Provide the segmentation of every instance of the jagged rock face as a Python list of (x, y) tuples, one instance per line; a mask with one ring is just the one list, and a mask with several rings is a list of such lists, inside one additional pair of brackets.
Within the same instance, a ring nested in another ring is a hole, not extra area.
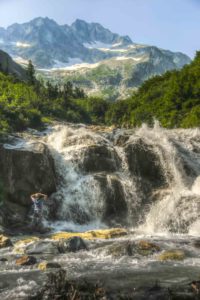
[(95, 41), (99, 41), (106, 44), (112, 44), (121, 43), (125, 45), (132, 44), (132, 43), (131, 39), (127, 36), (121, 37), (117, 34), (112, 33), (110, 30), (106, 29), (101, 25), (97, 23), (92, 23), (90, 24), (82, 20), (77, 19), (74, 23), (73, 23), (71, 27), (80, 40), (84, 43), (92, 43)]

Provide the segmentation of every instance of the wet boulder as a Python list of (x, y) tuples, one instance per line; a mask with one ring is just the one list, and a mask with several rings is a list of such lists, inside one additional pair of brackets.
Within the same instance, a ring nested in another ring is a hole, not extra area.
[(157, 244), (144, 240), (142, 240), (137, 243), (136, 244), (137, 251), (140, 255), (144, 256), (151, 255), (162, 250), (160, 248)]
[(32, 143), (29, 147), (25, 148), (26, 147), (18, 148), (13, 146), (5, 144), (0, 144), (0, 177), (4, 187), (4, 194), (6, 195), (6, 199), (21, 206), (30, 207), (31, 203), (30, 198), (30, 194), (40, 190), (47, 194), (50, 194), (56, 191), (56, 178), (54, 164), (53, 160), (48, 149), (44, 144), (38, 142), (36, 143)]
[(89, 173), (104, 172), (102, 171), (108, 172), (112, 172), (116, 171), (119, 167), (120, 163), (120, 161), (116, 152), (113, 148), (109, 147), (106, 145), (91, 145), (93, 146), (85, 147), (84, 149), (81, 153), (81, 158), (78, 162), (79, 168), (85, 172)]
[(11, 241), (7, 236), (1, 235), (0, 236), (0, 249), (3, 248), (9, 247), (13, 245)]
[(95, 230), (84, 232), (79, 233), (67, 232), (62, 232), (56, 233), (48, 237), (51, 239), (54, 240), (70, 239), (69, 238), (77, 236), (87, 240), (100, 239), (106, 239), (119, 238), (128, 234), (128, 232), (126, 229), (122, 228), (111, 228), (107, 229)]
[(185, 256), (185, 252), (184, 251), (175, 249), (176, 250), (167, 250), (162, 253), (158, 256), (158, 259), (161, 261), (176, 260), (184, 260)]
[(51, 262), (43, 261), (45, 262), (41, 262), (38, 266), (38, 270), (39, 269), (42, 271), (46, 271), (48, 269), (57, 269), (61, 268), (61, 265), (55, 262)]
[(145, 184), (154, 188), (164, 187), (166, 185), (166, 181), (164, 171), (162, 167), (161, 159), (154, 149), (152, 145), (148, 144), (140, 138), (139, 138), (131, 142), (125, 147), (125, 151), (127, 159), (129, 170), (134, 177), (140, 181), (145, 189)]
[(58, 248), (57, 243), (51, 241), (39, 240), (27, 246), (25, 250), (25, 253), (30, 254), (51, 254), (55, 255), (59, 254), (59, 252)]
[(36, 242), (37, 241), (39, 241), (39, 238), (37, 237), (29, 237), (31, 238), (27, 238), (22, 240), (18, 240), (14, 245), (14, 247), (13, 252), (17, 254), (24, 254), (27, 247), (32, 244)]
[(37, 262), (36, 258), (33, 256), (23, 256), (19, 258), (18, 258), (15, 263), (16, 265), (21, 266), (28, 266), (36, 264)]
[(77, 237), (72, 237), (68, 239), (62, 240), (59, 242), (58, 247), (60, 253), (75, 252), (77, 252), (83, 250), (88, 250), (88, 248), (86, 243), (81, 237), (75, 236)]
[(126, 196), (121, 182), (117, 175), (111, 174), (105, 175), (107, 174), (95, 174), (94, 178), (97, 180), (100, 186), (102, 194), (102, 196), (104, 199), (104, 205), (102, 217), (102, 221), (112, 226), (121, 225), (126, 225), (127, 216), (128, 212), (128, 208), (126, 200)]
[(3, 225), (12, 228), (22, 228), (26, 229), (28, 222), (27, 216), (30, 210), (31, 204), (30, 195), (35, 192), (40, 191), (49, 195), (56, 191), (56, 177), (53, 159), (52, 158), (48, 149), (44, 144), (37, 142), (38, 143), (33, 143), (26, 147), (19, 148), (5, 144), (0, 144), (0, 181), (3, 187), (4, 199), (2, 209)]
[(102, 251), (106, 253), (106, 255), (110, 255), (116, 258), (118, 258), (124, 256), (132, 256), (136, 253), (136, 249), (135, 244), (133, 241), (125, 241), (121, 242), (117, 242), (110, 245), (105, 249), (100, 249), (100, 251)]

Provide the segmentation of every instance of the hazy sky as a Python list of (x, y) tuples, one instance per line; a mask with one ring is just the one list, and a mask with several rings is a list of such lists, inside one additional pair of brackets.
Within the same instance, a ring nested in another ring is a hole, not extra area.
[(77, 18), (100, 23), (114, 32), (129, 36), (136, 42), (155, 45), (167, 49), (175, 51), (181, 51), (193, 57), (196, 50), (200, 50), (200, 0), (0, 0), (0, 26), (5, 27), (16, 22), (21, 23), (26, 22), (38, 16), (47, 16), (55, 20), (60, 24), (70, 24)]

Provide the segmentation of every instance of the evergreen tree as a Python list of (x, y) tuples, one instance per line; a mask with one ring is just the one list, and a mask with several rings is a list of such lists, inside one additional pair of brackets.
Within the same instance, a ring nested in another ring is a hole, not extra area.
[(29, 60), (27, 71), (28, 81), (30, 85), (34, 85), (36, 80), (35, 77), (35, 70), (34, 65), (33, 65), (31, 60)]

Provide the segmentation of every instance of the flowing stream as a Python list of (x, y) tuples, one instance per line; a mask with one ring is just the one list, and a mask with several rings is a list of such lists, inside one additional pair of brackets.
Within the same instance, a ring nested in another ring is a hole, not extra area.
[[(183, 289), (193, 280), (199, 279), (200, 273), (200, 250), (199, 246), (200, 222), (200, 129), (179, 129), (169, 130), (161, 128), (157, 122), (154, 127), (150, 128), (144, 125), (140, 128), (131, 130), (95, 128), (82, 125), (58, 124), (48, 130), (46, 134), (34, 139), (46, 144), (49, 148), (55, 164), (58, 179), (57, 186), (57, 192), (51, 197), (57, 204), (56, 218), (45, 220), (54, 232), (63, 231), (83, 232), (88, 230), (101, 229), (111, 227), (126, 227), (129, 231), (128, 235), (119, 239), (88, 241), (89, 252), (83, 251), (45, 258), (58, 263), (68, 271), (69, 278), (82, 278), (102, 281), (111, 289), (119, 289), (124, 290), (139, 289), (139, 296), (133, 299), (145, 299), (145, 288), (153, 285), (158, 281), (163, 288), (178, 286)], [(44, 274), (38, 272), (37, 268), (16, 269), (13, 263), (8, 261), (5, 266), (0, 261), (0, 279), (2, 283), (2, 299), (13, 299), (14, 295), (19, 295), (18, 299), (26, 299), (33, 289), (39, 286), (44, 278)], [(183, 260), (160, 261), (156, 252), (146, 255), (136, 254), (132, 256), (124, 255), (117, 257), (113, 256), (109, 249), (115, 245), (124, 245), (128, 242), (136, 243), (142, 240), (155, 243), (161, 248), (161, 252), (177, 249), (184, 252), (185, 256)], [(12, 285), (7, 290), (5, 282), (12, 279)], [(2, 257), (7, 257), (8, 253), (4, 250), (0, 250)], [(161, 297), (150, 299), (170, 299)]]

